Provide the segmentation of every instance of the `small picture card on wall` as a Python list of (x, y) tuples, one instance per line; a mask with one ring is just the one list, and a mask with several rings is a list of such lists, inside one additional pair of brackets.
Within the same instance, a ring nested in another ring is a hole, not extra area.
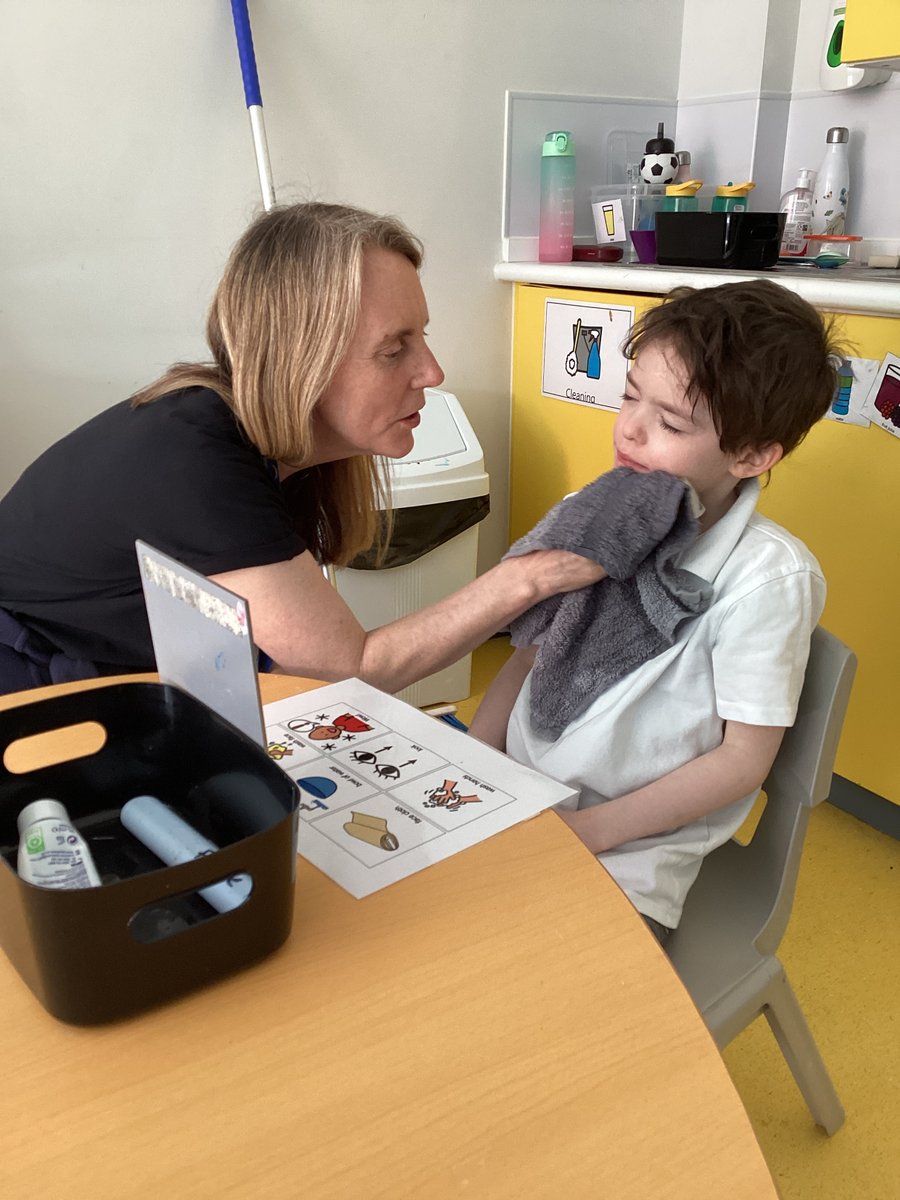
[(634, 321), (634, 307), (552, 299), (545, 301), (545, 316), (541, 394), (571, 402), (618, 412), (625, 385), (627, 364), (620, 348)]
[(879, 360), (850, 357), (842, 360), (838, 368), (838, 385), (831, 405), (825, 417), (841, 423), (867, 427), (870, 423), (870, 418), (863, 412), (866, 399), (881, 365)]
[(900, 357), (888, 352), (880, 365), (880, 369), (869, 391), (863, 406), (863, 415), (869, 418), (872, 423), (879, 426), (896, 437), (900, 437)]

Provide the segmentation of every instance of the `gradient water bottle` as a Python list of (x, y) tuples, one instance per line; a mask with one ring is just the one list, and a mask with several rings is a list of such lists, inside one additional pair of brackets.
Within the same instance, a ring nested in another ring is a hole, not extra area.
[(572, 262), (574, 221), (575, 161), (572, 134), (566, 130), (547, 133), (542, 146), (540, 207), (539, 262)]

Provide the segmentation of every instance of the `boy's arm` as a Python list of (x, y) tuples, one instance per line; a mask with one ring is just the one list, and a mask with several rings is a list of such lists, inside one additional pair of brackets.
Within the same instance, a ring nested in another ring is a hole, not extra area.
[(784, 734), (784, 727), (758, 726), (730, 721), (725, 724), (723, 742), (717, 747), (638, 790), (587, 809), (559, 814), (594, 854), (640, 838), (666, 833), (741, 799), (762, 785), (774, 761)]
[(505, 752), (508, 721), (513, 707), (526, 678), (533, 665), (539, 647), (532, 646), (516, 649), (492, 681), (470, 725), (469, 734), (500, 750)]

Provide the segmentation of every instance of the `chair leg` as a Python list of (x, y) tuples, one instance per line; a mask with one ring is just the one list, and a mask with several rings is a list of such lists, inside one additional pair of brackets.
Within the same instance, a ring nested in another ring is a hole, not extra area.
[(775, 959), (779, 969), (770, 981), (763, 997), (764, 1013), (815, 1121), (824, 1128), (828, 1135), (833, 1135), (844, 1122), (845, 1114), (796, 997), (787, 979), (783, 966)]

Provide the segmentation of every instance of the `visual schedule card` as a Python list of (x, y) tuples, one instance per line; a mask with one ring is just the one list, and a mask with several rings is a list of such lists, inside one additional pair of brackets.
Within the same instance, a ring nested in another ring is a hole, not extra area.
[(359, 899), (559, 803), (574, 808), (576, 791), (514, 762), (490, 747), (411, 706), (354, 678), (264, 705), (268, 753), (297, 782), (302, 792), (298, 852)]

